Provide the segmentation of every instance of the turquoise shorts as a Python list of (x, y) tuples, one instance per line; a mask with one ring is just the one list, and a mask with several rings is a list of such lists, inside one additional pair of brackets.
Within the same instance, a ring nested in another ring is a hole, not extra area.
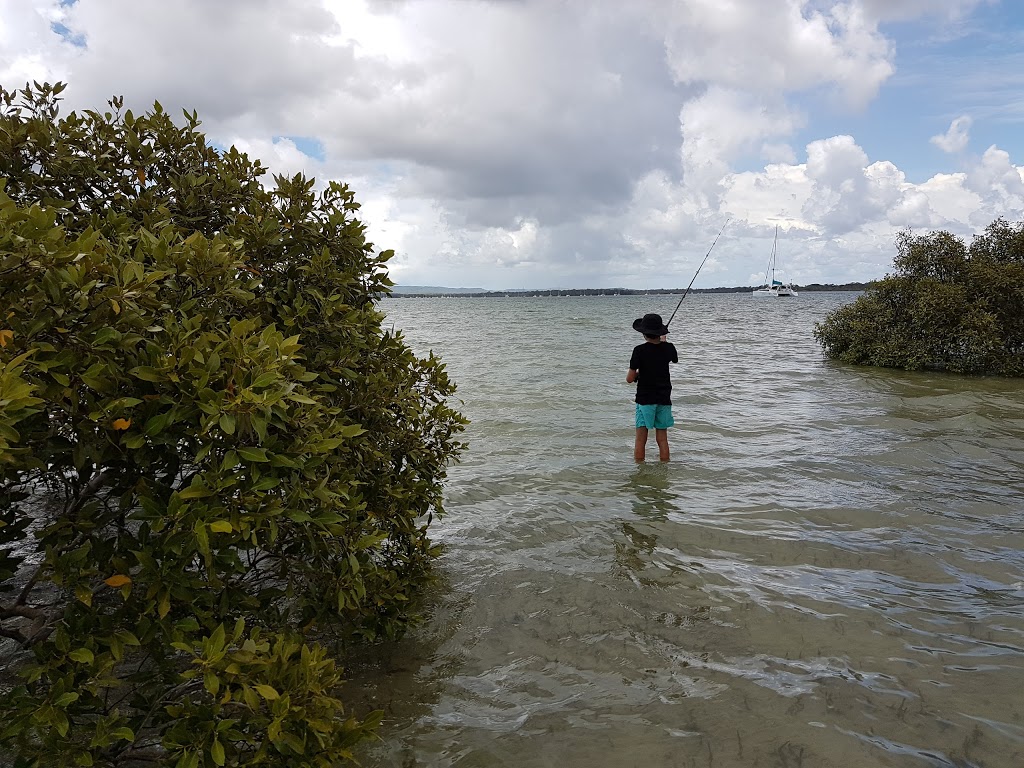
[(638, 428), (657, 429), (666, 429), (674, 425), (674, 421), (671, 405), (646, 405), (636, 404), (635, 426)]

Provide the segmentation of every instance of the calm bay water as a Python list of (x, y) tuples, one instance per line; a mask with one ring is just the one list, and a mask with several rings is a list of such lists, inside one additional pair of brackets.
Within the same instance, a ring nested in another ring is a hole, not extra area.
[(470, 448), (449, 476), (445, 518), (431, 528), (446, 549), (428, 623), (350, 672), (349, 699), (387, 712), (381, 741), (362, 752), (364, 765), (485, 767), (862, 766), (1024, 766), (1024, 391), (1023, 382), (853, 368), (824, 361), (811, 334), (814, 323), (855, 294), (806, 294), (795, 300), (754, 300), (748, 295), (689, 295), (671, 327), (681, 363), (673, 369), (675, 426), (670, 432), (672, 462), (633, 464), (632, 388), (624, 383), (630, 350), (641, 339), (630, 323), (647, 311), (669, 316), (679, 297), (389, 299), (382, 306), (416, 351), (439, 353), (459, 387)]

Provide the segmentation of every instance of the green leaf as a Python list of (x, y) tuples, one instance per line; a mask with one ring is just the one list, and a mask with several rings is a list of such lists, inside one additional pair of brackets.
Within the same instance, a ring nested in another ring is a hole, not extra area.
[(65, 708), (70, 704), (78, 700), (80, 694), (75, 692), (69, 692), (63, 694), (55, 700), (54, 705), (60, 708)]
[(185, 632), (194, 632), (199, 630), (201, 626), (197, 620), (193, 617), (189, 616), (175, 623), (175, 627), (179, 630)]
[(267, 436), (267, 420), (256, 413), (251, 416), (251, 421), (252, 427), (256, 433), (258, 438), (261, 442), (266, 440)]
[(201, 554), (208, 559), (211, 553), (208, 534), (207, 527), (201, 523), (197, 523), (194, 530), (196, 538), (196, 544)]
[(356, 550), (362, 550), (375, 547), (385, 540), (387, 539), (387, 534), (382, 532), (380, 533), (368, 534), (361, 537), (355, 544), (353, 548)]
[(61, 737), (66, 737), (70, 726), (68, 718), (63, 711), (55, 710), (53, 713), (51, 722), (58, 733)]
[(344, 440), (341, 438), (333, 438), (319, 441), (310, 446), (310, 450), (315, 453), (327, 453), (335, 450), (343, 444)]
[(133, 407), (144, 402), (142, 399), (133, 397), (121, 397), (113, 401), (106, 406), (107, 412), (116, 411)]
[(213, 496), (216, 492), (208, 488), (196, 485), (194, 485), (177, 492), (179, 497), (184, 500), (203, 498)]
[(211, 531), (219, 533), (229, 533), (233, 530), (232, 523), (225, 521), (217, 521), (210, 524), (209, 527)]
[(129, 370), (129, 374), (141, 380), (151, 382), (162, 382), (166, 380), (166, 376), (160, 371), (152, 367), (146, 366), (139, 366)]
[(219, 740), (214, 740), (210, 749), (210, 756), (216, 766), (225, 766), (225, 753), (223, 745), (221, 744)]
[(235, 434), (236, 424), (236, 419), (234, 415), (229, 413), (222, 413), (219, 420), (219, 426), (226, 434), (231, 435)]
[(170, 423), (173, 415), (171, 411), (155, 415), (147, 420), (143, 430), (147, 436), (154, 437), (160, 434)]
[(264, 684), (254, 685), (253, 687), (265, 700), (272, 701), (279, 698), (279, 693), (274, 687)]
[(282, 479), (274, 477), (268, 476), (263, 478), (252, 487), (252, 491), (263, 491), (271, 489), (280, 485)]
[[(248, 707), (253, 710), (259, 709), (260, 704), (259, 698), (249, 686), (244, 686), (242, 692), (242, 697)], [(272, 723), (271, 727), (273, 727)]]
[(105, 370), (103, 366), (98, 365), (93, 367), (81, 374), (81, 380), (93, 390), (101, 392), (107, 388), (109, 381), (103, 374)]
[(237, 450), (238, 454), (244, 459), (251, 462), (264, 462), (269, 461), (266, 450), (262, 448), (250, 447), (239, 447)]
[(119, 338), (121, 334), (115, 329), (110, 327), (107, 327), (100, 330), (94, 337), (92, 343), (98, 346), (103, 345), (112, 340)]
[(252, 389), (259, 389), (264, 388), (273, 384), (280, 380), (279, 374), (272, 372), (266, 372), (259, 375), (250, 385)]
[(67, 656), (74, 661), (81, 663), (91, 664), (94, 660), (94, 655), (92, 651), (83, 647), (70, 652)]
[(295, 752), (300, 755), (305, 754), (305, 746), (302, 741), (293, 733), (287, 731), (282, 733), (282, 740)]
[(157, 605), (158, 616), (162, 619), (169, 613), (170, 607), (170, 596), (169, 591), (164, 591)]
[(211, 671), (204, 672), (204, 687), (212, 696), (216, 696), (220, 687), (220, 681), (216, 674)]

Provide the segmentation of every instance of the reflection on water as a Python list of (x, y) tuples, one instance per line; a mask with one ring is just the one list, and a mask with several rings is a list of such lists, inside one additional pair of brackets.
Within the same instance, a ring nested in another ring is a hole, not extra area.
[(640, 464), (630, 475), (628, 483), (622, 489), (633, 501), (633, 512), (637, 518), (652, 520), (665, 520), (671, 512), (681, 511), (679, 503), (681, 497), (673, 488), (668, 468), (665, 464)]
[[(672, 463), (632, 464), (631, 389), (621, 383), (635, 337), (629, 323), (672, 297), (389, 300), (384, 308), (416, 349), (435, 349), (448, 364), (470, 419), (469, 453), (450, 474), (446, 516), (433, 533), (446, 547), (430, 620), (412, 636), (353, 666), (348, 694), (358, 708), (382, 707), (388, 713), (381, 740), (360, 757), (368, 766), (840, 766), (1022, 766), (1024, 759), (1024, 390), (1019, 382), (852, 368), (823, 361), (810, 333), (814, 322), (851, 295), (811, 294), (785, 306), (738, 295), (687, 297), (673, 326), (681, 363), (673, 372), (677, 428), (671, 430)], [(450, 333), (455, 326), (479, 329), (473, 336)]]

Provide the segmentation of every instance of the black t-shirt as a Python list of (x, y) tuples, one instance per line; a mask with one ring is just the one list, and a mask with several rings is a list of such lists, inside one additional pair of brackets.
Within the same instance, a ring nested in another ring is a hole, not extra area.
[(678, 363), (677, 350), (670, 342), (650, 343), (646, 342), (635, 347), (630, 360), (629, 368), (638, 371), (637, 382), (636, 403), (643, 405), (657, 404), (662, 405), (670, 405), (672, 388), (669, 370), (669, 363)]

